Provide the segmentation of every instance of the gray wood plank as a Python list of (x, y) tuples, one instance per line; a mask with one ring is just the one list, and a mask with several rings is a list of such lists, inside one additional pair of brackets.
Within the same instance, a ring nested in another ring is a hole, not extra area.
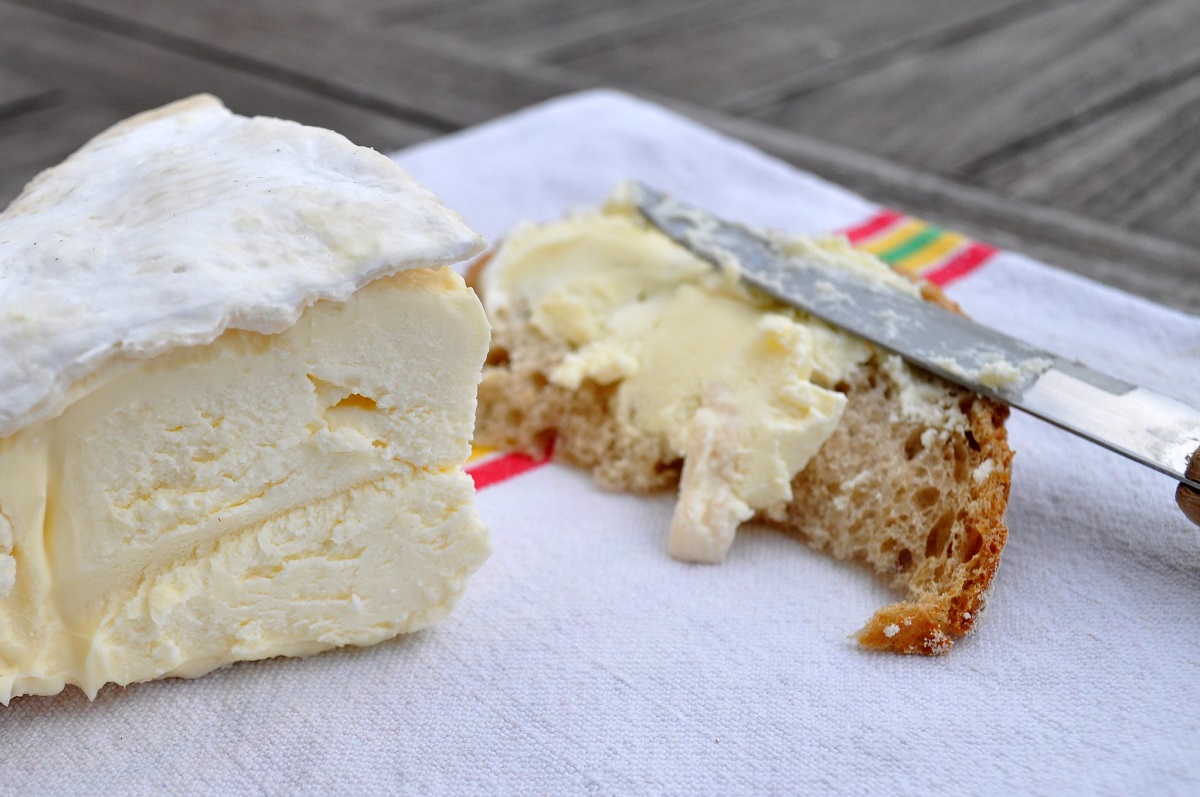
[[(280, 0), (244, 0), (234, 5), (220, 0), (200, 0), (166, 5), (156, 0), (8, 0), (33, 5), (39, 9), (299, 87), (332, 96), (426, 126), (447, 131), (476, 123), (555, 95), (569, 86), (584, 85), (588, 81), (568, 82), (534, 66), (519, 74), (465, 44), (453, 52), (442, 42), (433, 43), (399, 29), (358, 28), (326, 10), (289, 7), (282, 12)], [(277, 33), (286, 23), (287, 35)]]
[(1093, 116), (1136, 100), (1140, 94), (1171, 83), (1200, 69), (1200, 4), (1192, 0), (1081, 0), (977, 37), (902, 60), (882, 70), (799, 96), (757, 117), (794, 130), (827, 137), (908, 163), (947, 174), (968, 174), (986, 160), (1059, 133)]
[[(278, 18), (278, 30), (284, 30), (290, 16), (297, 13), (326, 18), (343, 27), (363, 30), (402, 23), (463, 8), (495, 5), (497, 0), (265, 0)], [(100, 2), (95, 7), (102, 7), (106, 3)]]
[(493, 0), (275, 0), (274, 4), (281, 16), (298, 11), (339, 20), (353, 27), (365, 28), (378, 25), (398, 22), (429, 13), (436, 13), (448, 7), (468, 6), (491, 2)]
[(37, 106), (46, 104), (52, 99), (53, 89), (45, 85), (7, 68), (0, 64), (0, 118), (22, 112)]
[(1003, 12), (1031, 5), (1013, 0), (908, 0), (901, 6), (876, 0), (771, 0), (759, 2), (711, 4), (626, 34), (602, 37), (549, 57), (553, 62), (589, 74), (718, 107), (744, 104), (746, 95), (789, 81), (805, 81), (811, 72), (821, 72), (833, 64), (847, 64), (868, 55), (887, 51), (912, 40), (941, 40)]
[[(1140, 216), (1133, 221), (1133, 227), (1175, 239), (1188, 241), (1200, 246), (1200, 195), (1195, 188), (1200, 182), (1200, 166), (1195, 155), (1196, 145), (1197, 125), (1192, 121), (1189, 130), (1192, 140), (1189, 146), (1191, 151), (1179, 168), (1171, 171), (1171, 185), (1150, 201), (1143, 203)], [(1200, 259), (1193, 262), (1192, 279), (1200, 283)]]
[(202, 91), (215, 93), (233, 109), (241, 113), (279, 116), (344, 132), (358, 143), (384, 149), (401, 147), (432, 136), (433, 130), (331, 98), (277, 83), (271, 80), (74, 21), (34, 11), (0, 1), (0, 66), (12, 73), (33, 76), (69, 100), (75, 97), (98, 101), (124, 116)]
[[(924, 27), (901, 36), (881, 36), (878, 40), (839, 54), (825, 62), (794, 71), (774, 81), (741, 92), (722, 104), (724, 109), (737, 115), (751, 115), (778, 105), (795, 96), (844, 81), (856, 75), (873, 72), (907, 56), (969, 39), (1073, 0), (1023, 0), (1019, 2), (994, 2), (981, 6), (976, 12), (944, 19), (927, 19)], [(886, 13), (896, 7), (878, 2), (875, 13)]]
[(993, 163), (972, 176), (976, 181), (1014, 196), (1036, 202), (1049, 203), (1120, 225), (1135, 228), (1200, 245), (1200, 156), (1200, 77), (1099, 119), (1072, 132)]
[(0, 121), (0, 208), (7, 206), (19, 193), (22, 187), (36, 174), (60, 162), (98, 132), (123, 118), (125, 114), (101, 103), (82, 100), (39, 108)]
[[(603, 3), (585, 0), (457, 0), (441, 4), (433, 9), (407, 10), (389, 15), (391, 19), (407, 24), (415, 30), (434, 31), (465, 40), (481, 47), (526, 59), (554, 59), (555, 52), (596, 46), (599, 41), (618, 41), (649, 26), (667, 27), (685, 24), (698, 15), (729, 7), (729, 0), (609, 0)], [(770, 0), (752, 0), (759, 5)]]
[(65, 156), (107, 125), (139, 111), (205, 90), (217, 94), (233, 109), (242, 113), (280, 116), (336, 130), (365, 145), (384, 150), (402, 147), (434, 135), (434, 131), (375, 112), (163, 49), (66, 20), (0, 3), (0, 68), (6, 73), (35, 79), (42, 85), (53, 86), (59, 102), (51, 113), (31, 112), (0, 120), (0, 170), (5, 191), (0, 198), (5, 204), (33, 174)]

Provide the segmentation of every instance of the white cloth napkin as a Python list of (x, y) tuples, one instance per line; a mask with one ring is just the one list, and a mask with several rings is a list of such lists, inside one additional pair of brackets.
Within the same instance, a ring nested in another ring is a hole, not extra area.
[[(664, 545), (673, 499), (603, 494), (582, 473), (552, 464), (480, 491), (478, 505), (493, 534), (495, 555), (475, 577), (458, 609), (440, 627), (373, 648), (239, 665), (192, 682), (172, 681), (105, 690), (93, 705), (77, 694), (19, 699), (0, 713), (0, 793), (323, 794), (767, 794), (1200, 793), (1200, 534), (1173, 507), (1174, 482), (1024, 416), (1009, 422), (1016, 459), (1008, 520), (1012, 535), (979, 629), (944, 658), (866, 654), (846, 637), (893, 597), (868, 574), (768, 531), (745, 531), (720, 566), (684, 565), (669, 559)], [(612, 92), (591, 92), (562, 99), (398, 154), (396, 158), (493, 240), (519, 220), (556, 217), (572, 206), (596, 203), (617, 182), (632, 175), (731, 217), (798, 232), (846, 228), (877, 212), (866, 201), (663, 110)], [(974, 318), (1123, 377), (1183, 398), (1200, 397), (1200, 321), (1012, 254), (1002, 253), (948, 289)]]

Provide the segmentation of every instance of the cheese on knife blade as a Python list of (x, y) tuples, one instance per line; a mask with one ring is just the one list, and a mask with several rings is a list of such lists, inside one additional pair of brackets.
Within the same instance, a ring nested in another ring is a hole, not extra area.
[(479, 302), (448, 265), (479, 250), (480, 238), (389, 159), (330, 132), (273, 119), (236, 117), (211, 97), (197, 97), (133, 118), (99, 136), (60, 166), (39, 176), (0, 217), (0, 702), (20, 694), (52, 694), (73, 683), (93, 697), (101, 686), (169, 676), (196, 676), (232, 661), (307, 654), (346, 644), (365, 645), (430, 625), (447, 613), (489, 547), (473, 506), (471, 481), (460, 469), (469, 453), (477, 384), (490, 333)]

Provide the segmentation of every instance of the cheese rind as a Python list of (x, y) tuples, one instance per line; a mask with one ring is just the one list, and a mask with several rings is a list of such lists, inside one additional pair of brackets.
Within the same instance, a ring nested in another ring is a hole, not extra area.
[(91, 696), (106, 682), (121, 684), (169, 675), (193, 677), (233, 661), (309, 653), (344, 644), (364, 645), (426, 626), (450, 609), (469, 575), (488, 556), (487, 536), (472, 506), (472, 484), (460, 467), (469, 454), (477, 387), (490, 333), (478, 300), (451, 269), (407, 271), (375, 281), (343, 303), (317, 302), (287, 331), (272, 335), (229, 330), (209, 345), (177, 349), (150, 360), (116, 359), (72, 387), (70, 404), (58, 416), (29, 425), (0, 442), (0, 579), (11, 573), (11, 588), (0, 599), (0, 701), (17, 694), (49, 694), (75, 683)]
[(276, 119), (239, 117), (225, 109), (214, 97), (199, 96), (132, 118), (99, 135), (62, 164), (39, 175), (0, 217), (0, 437), (58, 412), (69, 402), (69, 387), (115, 357), (149, 358), (178, 347), (207, 344), (228, 328), (274, 334), (292, 326), (304, 308), (321, 299), (341, 301), (373, 279), (404, 269), (456, 263), (482, 248), (481, 239), (390, 159), (331, 132)]

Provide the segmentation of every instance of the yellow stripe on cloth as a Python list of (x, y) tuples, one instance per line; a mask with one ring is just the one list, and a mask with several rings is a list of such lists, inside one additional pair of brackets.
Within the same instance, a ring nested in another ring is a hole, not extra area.
[(908, 219), (893, 227), (880, 236), (869, 240), (863, 243), (860, 248), (877, 256), (904, 245), (915, 236), (919, 235), (927, 229), (928, 225), (917, 219)]
[(908, 272), (919, 272), (924, 269), (938, 264), (954, 251), (969, 241), (966, 237), (952, 232), (944, 232), (934, 240), (925, 246), (906, 256), (892, 262), (893, 267)]

